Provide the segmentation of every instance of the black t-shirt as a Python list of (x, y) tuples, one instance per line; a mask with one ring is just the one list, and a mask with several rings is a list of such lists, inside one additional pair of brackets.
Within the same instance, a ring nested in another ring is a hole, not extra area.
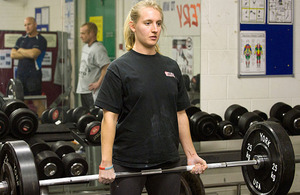
[(169, 162), (175, 162), (179, 160), (178, 148), (179, 142), (179, 137), (177, 116), (177, 112), (185, 109), (190, 105), (189, 100), (178, 64), (173, 60), (158, 53), (154, 55), (144, 55), (131, 50), (110, 64), (102, 84), (97, 98), (95, 104), (100, 107), (109, 111), (119, 114), (113, 153), (113, 163), (120, 164), (124, 166), (136, 168), (146, 168)]

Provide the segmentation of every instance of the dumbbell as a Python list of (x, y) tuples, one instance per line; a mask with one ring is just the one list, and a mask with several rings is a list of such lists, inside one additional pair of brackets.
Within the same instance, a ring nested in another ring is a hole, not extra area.
[(85, 133), (85, 136), (88, 141), (95, 144), (100, 144), (101, 134), (101, 122), (97, 118), (96, 116), (90, 114), (86, 114), (82, 116), (81, 116), (78, 121), (77, 124), (77, 128), (80, 132)]
[(9, 120), (7, 116), (4, 112), (0, 110), (0, 139), (4, 138), (9, 132)]
[(211, 115), (215, 120), (217, 123), (218, 127), (216, 133), (224, 139), (229, 139), (233, 137), (235, 133), (235, 129), (231, 122), (226, 120), (223, 120), (221, 116), (217, 114), (213, 113), (211, 113)]
[(75, 176), (86, 175), (88, 170), (88, 166), (87, 162), (80, 154), (76, 153), (75, 154), (75, 149), (70, 145), (63, 141), (56, 141), (51, 147), (52, 151), (54, 151), (62, 160), (63, 165), (65, 172), (64, 171), (65, 176)]
[(41, 121), (43, 124), (48, 123), (53, 123), (57, 125), (66, 123), (67, 121), (67, 114), (65, 110), (61, 107), (54, 107), (56, 108), (51, 108), (47, 109), (43, 112), (41, 117)]
[(293, 108), (289, 105), (285, 103), (281, 102), (277, 102), (271, 107), (270, 112), (270, 117), (273, 117), (279, 120), (284, 128), (292, 135), (300, 135), (300, 110), (296, 108), (298, 107)]
[(86, 114), (90, 113), (90, 110), (88, 108), (81, 106), (79, 107), (77, 107), (73, 109), (72, 114), (72, 122), (78, 123), (77, 122), (81, 116)]
[(44, 141), (40, 139), (36, 138), (33, 138), (26, 140), (35, 158), (35, 163), (37, 168), (39, 179), (45, 179), (58, 178), (62, 177), (64, 172), (63, 165), (62, 161), (56, 153), (52, 151), (49, 145)]
[(255, 122), (263, 121), (263, 120), (257, 113), (253, 112), (248, 112), (248, 110), (244, 107), (241, 106), (237, 104), (233, 104), (226, 109), (224, 116), (225, 120), (232, 122), (232, 124), (239, 128), (239, 133), (243, 135), (244, 135), (251, 125)]
[(217, 124), (214, 118), (209, 114), (200, 110), (200, 108), (193, 106), (190, 107), (186, 109), (186, 111), (187, 114), (189, 119), (191, 134), (193, 141), (196, 141), (207, 140), (212, 137), (215, 133), (217, 128)]
[(101, 108), (97, 107), (93, 108), (91, 108), (89, 113), (95, 116), (98, 121), (102, 121), (103, 115), (103, 110)]
[(38, 127), (38, 118), (37, 114), (30, 110), (24, 102), (20, 100), (8, 100), (2, 107), (3, 112), (6, 114), (9, 119), (9, 129), (11, 134), (15, 137), (21, 139), (32, 137), (35, 133)]

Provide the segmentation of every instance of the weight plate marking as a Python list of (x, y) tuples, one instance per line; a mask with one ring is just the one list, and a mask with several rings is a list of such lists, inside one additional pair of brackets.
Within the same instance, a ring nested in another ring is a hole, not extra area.
[(5, 165), (5, 163), (10, 165), (13, 170), (13, 176), (16, 183), (9, 186), (11, 187), (16, 186), (16, 189), (11, 189), (12, 191), (16, 191), (18, 195), (40, 195), (39, 184), (37, 173), (33, 155), (28, 145), (23, 141), (15, 141), (13, 142), (6, 142), (3, 146), (0, 153), (0, 164), (1, 170)]
[(266, 155), (269, 160), (265, 162), (262, 168), (256, 170), (255, 166), (243, 166), (242, 171), (245, 181), (250, 191), (254, 194), (278, 195), (287, 194), (293, 182), (295, 167), (295, 160), (293, 148), (289, 137), (281, 125), (274, 122), (269, 121), (267, 122), (259, 122), (255, 125), (251, 126), (245, 135), (242, 146), (242, 160), (252, 160), (254, 155)]

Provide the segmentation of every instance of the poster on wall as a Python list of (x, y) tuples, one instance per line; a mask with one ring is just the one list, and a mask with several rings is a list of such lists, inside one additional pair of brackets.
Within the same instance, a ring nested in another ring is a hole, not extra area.
[(199, 36), (200, 34), (200, 21), (201, 23), (200, 16), (201, 10), (200, 1), (198, 0), (190, 0), (186, 1), (178, 0), (161, 0), (160, 3), (164, 13), (164, 23), (166, 27), (166, 33), (167, 35), (178, 36), (190, 36), (194, 35)]
[(240, 59), (239, 74), (242, 75), (265, 75), (266, 73), (266, 59), (265, 55), (266, 47), (266, 35), (265, 31), (240, 31), (240, 47), (239, 51), (240, 55)]
[(12, 61), (10, 57), (11, 50), (7, 49), (1, 49), (0, 52), (0, 69), (11, 69), (12, 67)]
[(293, 22), (293, 0), (269, 0), (268, 3), (268, 23), (271, 24), (292, 24)]
[(193, 42), (191, 37), (174, 37), (172, 43), (172, 50), (173, 58), (178, 64), (182, 72), (182, 74), (186, 74), (189, 75), (190, 78), (192, 78), (193, 72)]
[(240, 4), (240, 23), (262, 24), (265, 24), (266, 20), (266, 0), (242, 0)]
[(69, 33), (68, 44), (68, 48), (70, 49), (74, 48), (75, 29), (75, 16), (74, 11), (75, 13), (75, 8), (74, 1), (72, 0), (65, 0), (64, 13), (64, 32), (65, 32)]

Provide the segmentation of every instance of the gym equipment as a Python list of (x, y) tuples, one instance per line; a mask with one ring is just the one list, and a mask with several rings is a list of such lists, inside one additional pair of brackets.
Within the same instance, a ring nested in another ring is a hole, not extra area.
[(226, 109), (224, 116), (225, 120), (227, 120), (229, 121), (239, 129), (239, 133), (242, 135), (244, 135), (251, 125), (256, 122), (260, 122), (264, 120), (255, 112), (247, 112), (249, 111), (245, 108), (237, 104), (233, 104)]
[(53, 151), (61, 158), (64, 169), (64, 172), (65, 176), (77, 176), (86, 175), (88, 170), (88, 165), (86, 161), (80, 154), (76, 153), (74, 148), (63, 141), (56, 141), (51, 147), (52, 151)]
[(55, 152), (53, 152), (48, 144), (42, 140), (37, 138), (31, 138), (27, 140), (27, 142), (30, 148), (35, 159), (35, 163), (37, 168), (38, 174), (38, 178), (41, 179), (50, 179), (62, 177), (64, 172), (63, 165), (62, 161), (61, 160)]
[(80, 107), (73, 108), (75, 109), (72, 111), (72, 122), (75, 122), (76, 123), (82, 115), (88, 114), (89, 113), (89, 109), (85, 107), (80, 106)]
[(41, 120), (42, 124), (49, 123), (53, 123), (57, 125), (66, 123), (67, 121), (67, 114), (65, 110), (61, 107), (54, 107), (56, 108), (51, 108), (47, 109), (42, 113)]
[(85, 130), (85, 136), (87, 140), (91, 143), (96, 144), (100, 144), (101, 142), (101, 122), (97, 120), (95, 121), (93, 121), (87, 124)]
[(213, 113), (211, 113), (211, 116), (216, 120), (217, 124), (218, 127), (216, 132), (220, 137), (224, 139), (228, 139), (232, 138), (235, 134), (235, 129), (231, 122), (226, 120), (223, 120), (221, 116)]
[(22, 82), (18, 79), (10, 79), (7, 85), (6, 93), (7, 97), (9, 97), (11, 99), (15, 99), (24, 100), (24, 92)]
[(85, 114), (83, 115), (78, 119), (77, 124), (77, 129), (81, 132), (85, 132), (85, 129), (88, 123), (89, 124), (91, 122), (96, 120), (96, 117), (93, 115), (89, 114)]
[(38, 126), (38, 118), (37, 114), (32, 111), (27, 107), (23, 101), (19, 100), (9, 100), (1, 107), (4, 112), (9, 118), (9, 125), (10, 133), (15, 137), (21, 139), (32, 137), (32, 135), (34, 135), (37, 130)]
[[(208, 169), (232, 167), (242, 167), (242, 171), (246, 185), (252, 194), (259, 194), (278, 195), (287, 194), (293, 182), (295, 171), (295, 163), (300, 163), (300, 157), (295, 158), (292, 144), (288, 135), (283, 129), (281, 125), (275, 122), (267, 121), (254, 123), (246, 133), (243, 140), (241, 150), (241, 161), (213, 163), (208, 164)], [(0, 152), (0, 165), (1, 169), (0, 178), (0, 192), (16, 192), (16, 194), (28, 194), (35, 195), (40, 193), (40, 187), (44, 190), (47, 186), (86, 182), (96, 180), (98, 180), (99, 174), (82, 176), (43, 180), (38, 181), (33, 156), (31, 151), (27, 144), (23, 141), (11, 141), (4, 143)], [(145, 175), (166, 173), (175, 172), (183, 172), (192, 170), (195, 165), (190, 165), (167, 169), (156, 169), (144, 170), (140, 172), (117, 172), (115, 177), (129, 177)]]
[(195, 106), (191, 106), (185, 110), (189, 119), (191, 135), (194, 142), (195, 141), (208, 140), (209, 138), (215, 134), (217, 128), (217, 124), (215, 120), (212, 116), (207, 113), (200, 110), (201, 109)]
[(268, 115), (265, 113), (259, 110), (254, 110), (253, 112), (259, 115), (263, 120), (267, 120), (268, 119)]
[(293, 135), (300, 135), (300, 110), (296, 108), (293, 108), (289, 105), (282, 102), (277, 102), (271, 107), (270, 112), (270, 117), (273, 117), (279, 120), (285, 129), (287, 129), (290, 134)]
[(9, 120), (6, 114), (0, 110), (0, 139), (6, 136), (9, 132), (9, 127), (8, 129), (9, 124)]

